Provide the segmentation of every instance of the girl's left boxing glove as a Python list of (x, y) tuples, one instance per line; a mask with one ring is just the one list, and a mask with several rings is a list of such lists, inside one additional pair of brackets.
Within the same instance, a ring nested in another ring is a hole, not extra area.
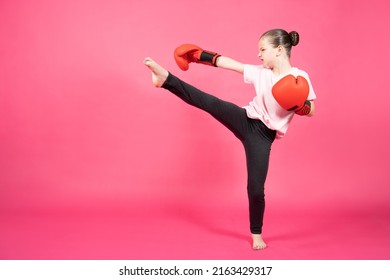
[(199, 47), (195, 45), (191, 44), (183, 44), (176, 48), (174, 52), (174, 57), (176, 62), (180, 69), (185, 71), (189, 69), (189, 63), (193, 62), (198, 63), (209, 65), (216, 66), (217, 59), (220, 55), (214, 52), (206, 51)]

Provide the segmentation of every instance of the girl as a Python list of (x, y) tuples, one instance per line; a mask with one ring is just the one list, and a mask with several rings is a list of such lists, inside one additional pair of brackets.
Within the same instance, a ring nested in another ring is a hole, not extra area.
[[(249, 211), (250, 229), (253, 243), (253, 249), (260, 250), (267, 246), (262, 237), (262, 230), (265, 205), (264, 189), (268, 168), (271, 146), (275, 138), (282, 138), (285, 134), (292, 119), (295, 114), (311, 116), (314, 114), (314, 103), (315, 95), (307, 73), (295, 67), (291, 67), (290, 60), (291, 48), (299, 43), (299, 34), (294, 31), (289, 33), (281, 29), (274, 29), (266, 32), (261, 36), (258, 45), (258, 55), (263, 65), (250, 65), (241, 63), (228, 57), (205, 51), (195, 45), (184, 45), (175, 50), (175, 58), (180, 68), (187, 71), (189, 62), (194, 62), (213, 65), (222, 68), (234, 71), (243, 75), (245, 82), (253, 84), (256, 91), (256, 96), (248, 105), (242, 108), (201, 91), (176, 77), (150, 58), (145, 58), (144, 63), (152, 72), (152, 81), (155, 87), (162, 87), (170, 91), (189, 104), (207, 112), (234, 133), (241, 141), (245, 149), (248, 181), (247, 188), (249, 203)], [(273, 96), (271, 91), (274, 84), (288, 74), (303, 76), (308, 81), (310, 92), (304, 108), (296, 111), (287, 111), (280, 106)]]

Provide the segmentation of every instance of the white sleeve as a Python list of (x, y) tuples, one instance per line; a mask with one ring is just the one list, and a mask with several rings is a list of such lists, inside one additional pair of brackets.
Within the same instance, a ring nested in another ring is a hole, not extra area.
[(313, 87), (308, 74), (304, 71), (301, 70), (301, 75), (308, 81), (309, 87), (309, 94), (307, 99), (309, 100), (313, 100), (316, 99), (316, 95), (314, 91)]
[(255, 80), (256, 74), (257, 73), (259, 72), (259, 67), (254, 65), (246, 64), (244, 64), (244, 73), (243, 71), (244, 82), (249, 84), (253, 84)]

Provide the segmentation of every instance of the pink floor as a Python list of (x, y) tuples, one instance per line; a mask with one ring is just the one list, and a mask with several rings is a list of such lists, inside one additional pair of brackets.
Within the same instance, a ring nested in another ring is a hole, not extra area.
[(69, 211), (52, 210), (18, 213), (2, 212), (0, 218), (0, 259), (164, 259), (336, 259), (390, 259), (390, 214), (378, 209), (374, 211), (340, 207), (329, 211), (314, 209), (290, 209), (275, 202), (267, 208), (264, 236), (269, 246), (265, 251), (251, 251), (247, 227), (247, 212), (244, 206), (229, 206), (232, 201), (222, 201), (219, 206), (202, 205), (191, 203), (182, 204), (172, 201), (160, 201), (159, 205), (143, 205), (119, 206), (116, 211), (104, 212), (104, 207), (97, 211), (83, 209), (73, 213)]

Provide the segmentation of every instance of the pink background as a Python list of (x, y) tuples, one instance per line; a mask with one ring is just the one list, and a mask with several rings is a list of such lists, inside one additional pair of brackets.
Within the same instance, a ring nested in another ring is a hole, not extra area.
[[(385, 1), (354, 1), (350, 0), (304, 1), (277, 0), (273, 1), (128, 1), (123, 0), (0, 1), (0, 259), (361, 259), (390, 259), (390, 208), (388, 126), (390, 121), (388, 84), (389, 46), (389, 4)], [(302, 40), (292, 53), (292, 64), (309, 72), (317, 97), (317, 115), (313, 118), (295, 118), (285, 138), (274, 143), (266, 189), (267, 201), (264, 234), (270, 248), (260, 253), (250, 250), (247, 208), (245, 158), (240, 142), (226, 129), (206, 114), (190, 107), (166, 91), (152, 88), (149, 71), (142, 64), (144, 57), (151, 56), (178, 76), (204, 90), (244, 107), (252, 98), (255, 90), (235, 73), (201, 65), (191, 65), (188, 72), (181, 72), (173, 60), (173, 48), (182, 43), (194, 43), (246, 63), (257, 64), (257, 40), (264, 31), (276, 27), (299, 31)]]

